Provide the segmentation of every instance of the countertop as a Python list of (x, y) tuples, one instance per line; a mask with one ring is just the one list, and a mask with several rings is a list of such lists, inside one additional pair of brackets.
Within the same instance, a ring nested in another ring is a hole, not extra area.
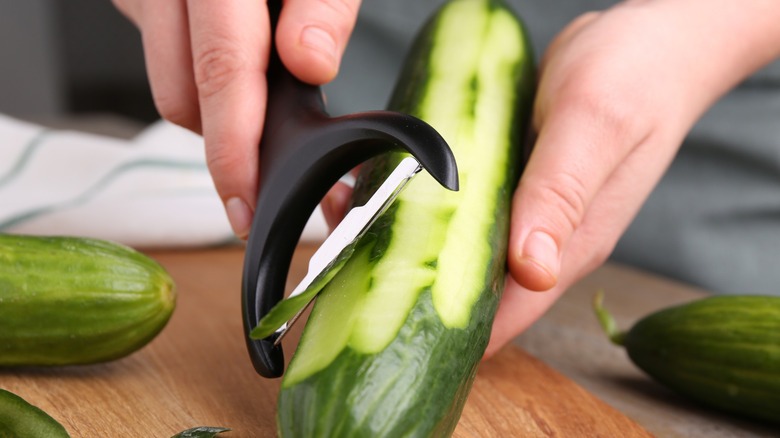
[[(125, 358), (104, 364), (58, 368), (23, 368), (0, 370), (0, 387), (13, 391), (51, 414), (75, 437), (142, 436), (165, 438), (192, 426), (228, 426), (234, 430), (219, 437), (270, 437), (275, 435), (275, 404), (279, 381), (264, 379), (254, 374), (243, 344), (240, 319), (240, 280), (244, 250), (240, 245), (200, 250), (147, 252), (173, 274), (179, 293), (177, 309), (163, 332), (143, 349)], [(525, 436), (678, 437), (773, 437), (771, 430), (749, 422), (719, 414), (685, 401), (656, 384), (632, 366), (621, 349), (609, 343), (598, 326), (590, 306), (592, 295), (598, 288), (606, 291), (606, 305), (624, 327), (651, 310), (702, 296), (706, 293), (622, 266), (607, 264), (572, 288), (539, 322), (490, 360), (483, 362), (455, 434), (455, 438)], [(288, 290), (301, 278), (314, 246), (300, 245), (288, 278)], [(285, 340), (288, 357), (300, 333), (294, 333)]]
[[(592, 311), (591, 300), (596, 290), (604, 290), (606, 306), (623, 328), (656, 309), (707, 296), (707, 292), (625, 266), (609, 262), (571, 288), (546, 315), (491, 360), (482, 363), (455, 437), (560, 436), (624, 437), (633, 436), (682, 437), (779, 437), (780, 432), (767, 426), (726, 415), (685, 400), (649, 379), (630, 362), (623, 350), (607, 341)], [(11, 389), (62, 422), (74, 438), (121, 436), (166, 437), (187, 428), (202, 425), (233, 427), (233, 431), (218, 436), (228, 438), (273, 436), (276, 393), (279, 381), (262, 379), (254, 373), (243, 345), (239, 312), (239, 294), (243, 249), (237, 246), (196, 250), (147, 252), (171, 271), (180, 293), (176, 312), (162, 333), (146, 347), (125, 358), (105, 364), (48, 369), (42, 368), (0, 369), (0, 388)], [(70, 129), (130, 139), (144, 128), (143, 124), (112, 116), (98, 114), (65, 119), (33, 120), (53, 128)], [(303, 268), (314, 247), (303, 244), (296, 253), (287, 283), (290, 289), (304, 274)], [(299, 335), (295, 329), (284, 344), (289, 356)]]
[(592, 310), (592, 299), (597, 290), (603, 290), (605, 295), (604, 305), (615, 318), (620, 329), (626, 329), (641, 318), (659, 309), (705, 297), (708, 292), (665, 278), (615, 263), (607, 263), (572, 287), (542, 318), (513, 342), (522, 349), (547, 364), (634, 420), (658, 437), (732, 437), (737, 438), (780, 437), (780, 429), (724, 414), (685, 399), (653, 381), (632, 364), (623, 349), (610, 343), (604, 334)]

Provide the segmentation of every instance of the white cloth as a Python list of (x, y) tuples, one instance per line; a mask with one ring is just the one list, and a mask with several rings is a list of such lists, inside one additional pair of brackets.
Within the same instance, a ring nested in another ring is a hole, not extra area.
[[(211, 246), (236, 241), (208, 171), (201, 137), (166, 121), (156, 122), (130, 141), (80, 132), (49, 129), (0, 115), (0, 233), (66, 235), (107, 239), (135, 247), (150, 248)], [(309, 221), (301, 239), (309, 241), (321, 240), (328, 231), (319, 208)]]

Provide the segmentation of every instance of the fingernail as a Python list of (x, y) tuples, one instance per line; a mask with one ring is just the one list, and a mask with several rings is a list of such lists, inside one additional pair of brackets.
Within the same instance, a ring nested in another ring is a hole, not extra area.
[(304, 28), (301, 37), (301, 44), (317, 51), (329, 57), (335, 66), (337, 62), (338, 56), (337, 46), (332, 36), (327, 32), (321, 28), (314, 26), (308, 26)]
[(551, 279), (557, 279), (559, 268), (559, 250), (556, 241), (547, 233), (543, 231), (533, 231), (526, 239), (523, 248), (522, 258), (537, 265), (551, 276)]
[(232, 230), (236, 236), (242, 239), (246, 239), (250, 230), (252, 218), (252, 213), (250, 207), (240, 198), (234, 197), (227, 200), (225, 204), (226, 211)]

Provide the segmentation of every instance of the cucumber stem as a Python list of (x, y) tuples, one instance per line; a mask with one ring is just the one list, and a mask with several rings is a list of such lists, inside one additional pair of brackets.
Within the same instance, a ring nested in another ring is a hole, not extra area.
[(603, 290), (598, 290), (594, 296), (593, 302), (594, 310), (601, 326), (612, 342), (617, 345), (622, 346), (624, 345), (625, 332), (618, 329), (615, 319), (612, 316), (603, 305), (604, 294)]

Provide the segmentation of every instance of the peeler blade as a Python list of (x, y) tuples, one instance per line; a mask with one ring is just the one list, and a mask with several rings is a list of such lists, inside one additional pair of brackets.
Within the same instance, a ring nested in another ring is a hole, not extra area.
[(274, 344), (278, 345), (291, 327), (300, 317), (322, 288), (344, 265), (354, 251), (356, 244), (376, 220), (393, 202), (406, 185), (424, 167), (413, 157), (406, 157), (396, 167), (365, 204), (351, 209), (344, 218), (321, 245), (309, 261), (307, 273), (285, 301), (301, 296), (300, 302), (296, 307), (296, 313), (274, 332), (275, 338)]

